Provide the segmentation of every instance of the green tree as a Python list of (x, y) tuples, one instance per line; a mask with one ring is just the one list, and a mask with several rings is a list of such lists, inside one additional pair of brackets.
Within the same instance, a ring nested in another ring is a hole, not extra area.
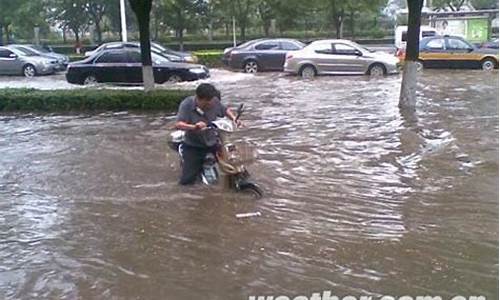
[[(0, 3), (0, 45), (6, 44), (10, 44), (10, 26), (16, 18), (17, 11), (25, 1), (15, 0), (1, 0)], [(5, 42), (4, 39), (4, 34), (5, 36)]]
[(163, 0), (162, 2), (163, 6), (162, 11), (164, 15), (164, 22), (169, 26), (175, 30), (176, 36), (179, 42), (181, 51), (183, 50), (184, 46), (184, 30), (196, 28), (198, 24), (197, 16), (199, 16), (201, 4), (200, 1), (186, 0)]
[(152, 66), (151, 52), (150, 29), (150, 17), (152, 5), (152, 0), (129, 0), (130, 5), (135, 14), (138, 23), (140, 39), (141, 53), (142, 65), (144, 90), (147, 92), (154, 88), (154, 78)]
[(85, 0), (45, 0), (48, 8), (48, 17), (52, 24), (57, 25), (63, 30), (68, 29), (74, 32), (76, 43), (80, 43), (80, 39), (87, 29), (90, 21), (88, 13), (86, 13), (87, 3)]
[[(90, 0), (85, 4), (86, 10), (92, 22), (95, 26), (95, 28), (97, 35), (97, 42), (100, 43), (102, 42), (102, 25), (103, 19), (109, 8), (110, 2), (113, 1), (107, 0)], [(115, 3), (119, 1), (114, 1)]]
[[(225, 16), (224, 11), (222, 4), (223, 1), (219, 0), (206, 0), (202, 1), (197, 1), (197, 10), (202, 18), (198, 19), (205, 25), (208, 30), (208, 40), (211, 41), (213, 40), (213, 34), (215, 29), (219, 26), (224, 25)], [(200, 28), (204, 28), (201, 25)]]
[(305, 16), (308, 10), (308, 6), (315, 7), (315, 1), (306, 2), (299, 0), (280, 0), (275, 2), (274, 3), (273, 11), (276, 21), (276, 25), (281, 35), (284, 31), (292, 29), (298, 26), (301, 17)]
[(498, 0), (472, 0), (471, 2), (472, 6), (476, 9), (497, 9), (499, 8), (499, 4)]
[(435, 9), (448, 9), (452, 11), (459, 11), (463, 5), (469, 3), (476, 9), (485, 9), (498, 8), (498, 0), (469, 0), (471, 1), (463, 0), (434, 0), (432, 3)]
[(246, 31), (250, 24), (250, 15), (256, 4), (256, 0), (230, 0), (231, 15), (235, 17), (237, 24), (240, 29), (240, 38), (245, 41), (246, 38)]
[(435, 9), (449, 9), (452, 11), (456, 11), (460, 9), (465, 2), (466, 4), (466, 0), (434, 0), (432, 3)]
[(346, 6), (346, 11), (349, 18), (350, 36), (354, 39), (356, 35), (355, 29), (356, 25), (356, 20), (360, 18), (361, 14), (365, 15), (374, 15), (376, 18), (381, 10), (383, 5), (386, 4), (386, 0), (360, 0), (356, 1), (349, 1)]
[(279, 0), (260, 0), (257, 5), (257, 10), (262, 23), (263, 30), (266, 37), (270, 35), (271, 22), (275, 18), (277, 13), (276, 9), (278, 5)]
[[(117, 35), (120, 36), (121, 34), (121, 27), (120, 4), (120, 0), (111, 0), (108, 4), (108, 8), (106, 12), (105, 17), (109, 24), (109, 29)], [(135, 24), (134, 13), (130, 13), (131, 11), (130, 5), (128, 1), (125, 1), (125, 9), (127, 13), (125, 14), (126, 18), (127, 30), (132, 31), (137, 30), (137, 26)], [(157, 2), (159, 1), (154, 1)]]

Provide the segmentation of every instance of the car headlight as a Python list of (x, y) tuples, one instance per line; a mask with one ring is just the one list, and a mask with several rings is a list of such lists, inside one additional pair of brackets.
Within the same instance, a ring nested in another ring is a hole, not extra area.
[(184, 57), (184, 60), (187, 62), (193, 63), (195, 61), (193, 57), (191, 56), (188, 56)]
[(189, 69), (189, 72), (197, 74), (202, 74), (207, 72), (204, 69), (200, 68), (192, 68), (194, 69)]

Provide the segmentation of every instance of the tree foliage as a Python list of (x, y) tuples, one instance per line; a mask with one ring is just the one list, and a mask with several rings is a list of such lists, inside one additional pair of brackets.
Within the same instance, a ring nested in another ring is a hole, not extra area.
[[(258, 36), (287, 36), (307, 38), (308, 34), (313, 35), (318, 34), (339, 37), (348, 36), (354, 38), (361, 36), (380, 37), (384, 35), (383, 27), (386, 33), (393, 29), (397, 10), (406, 6), (406, 0), (227, 0), (153, 0), (152, 4), (151, 25), (153, 39), (164, 39), (173, 36), (182, 46), (187, 38), (193, 34), (199, 36), (203, 35), (210, 40), (215, 36), (230, 39), (234, 18), (237, 31), (237, 39), (241, 41)], [(33, 27), (39, 25), (42, 34), (47, 34), (50, 26), (57, 27), (71, 33), (78, 40), (90, 33), (95, 33), (94, 41), (99, 43), (111, 35), (118, 40), (121, 29), (119, 0), (0, 0), (0, 37), (0, 41), (15, 36), (26, 40), (33, 38)], [(438, 9), (452, 10), (461, 7), (467, 2), (478, 9), (498, 8), (498, 2), (494, 0), (433, 0), (432, 4)], [(127, 0), (127, 25), (131, 40), (137, 37), (138, 28), (130, 5)]]

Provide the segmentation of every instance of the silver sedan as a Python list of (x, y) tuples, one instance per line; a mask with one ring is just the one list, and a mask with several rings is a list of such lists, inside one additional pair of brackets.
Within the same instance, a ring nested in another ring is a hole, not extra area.
[(310, 78), (317, 75), (328, 74), (366, 74), (378, 76), (389, 74), (399, 73), (399, 59), (393, 55), (368, 49), (354, 42), (347, 40), (319, 40), (312, 43), (300, 50), (288, 52), (284, 66), (285, 72), (297, 74), (305, 78)]
[(28, 53), (19, 49), (7, 47), (0, 47), (0, 75), (23, 75), (26, 77), (32, 77), (38, 75), (53, 74), (56, 66), (57, 66), (57, 60)]

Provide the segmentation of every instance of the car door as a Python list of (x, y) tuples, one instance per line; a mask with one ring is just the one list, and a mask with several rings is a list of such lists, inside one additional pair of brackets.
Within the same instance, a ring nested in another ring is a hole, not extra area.
[(435, 38), (427, 40), (426, 44), (422, 46), (420, 50), (419, 59), (423, 60), (425, 67), (436, 68), (446, 68), (450, 66), (449, 54), (447, 52), (445, 46), (445, 42), (444, 38), (438, 37), (440, 38)]
[(318, 43), (311, 46), (307, 51), (312, 51), (310, 58), (315, 64), (317, 68), (318, 73), (334, 73), (335, 71), (334, 65), (332, 57), (334, 55), (333, 52), (332, 43), (328, 42), (321, 42), (323, 43)]
[(126, 82), (126, 73), (129, 71), (126, 65), (127, 59), (126, 52), (122, 50), (115, 50), (111, 51), (106, 51), (95, 60), (94, 67), (94, 71), (96, 78), (98, 82), (108, 82), (117, 83)]
[(474, 52), (473, 53), (474, 48), (473, 46), (458, 38), (450, 37), (446, 37), (446, 48), (450, 55), (450, 66), (457, 68), (469, 68), (478, 67), (481, 56)]
[(18, 57), (11, 50), (4, 48), (0, 48), (0, 74), (7, 75), (18, 73), (20, 73), (20, 69), (18, 66)]
[(331, 63), (333, 68), (335, 72), (348, 73), (364, 73), (365, 68), (364, 66), (364, 62), (361, 58), (361, 51), (350, 45), (343, 43), (333, 43), (332, 46), (333, 54), (331, 57)]
[(266, 41), (258, 44), (254, 46), (255, 55), (257, 58), (257, 62), (260, 68), (264, 70), (279, 70), (283, 68), (285, 52), (286, 51), (282, 50), (279, 41), (272, 40), (270, 41)]
[(128, 60), (127, 63), (127, 70), (125, 76), (125, 81), (131, 83), (140, 83), (143, 81), (142, 74), (142, 62), (141, 55), (140, 51), (128, 50), (127, 53)]

